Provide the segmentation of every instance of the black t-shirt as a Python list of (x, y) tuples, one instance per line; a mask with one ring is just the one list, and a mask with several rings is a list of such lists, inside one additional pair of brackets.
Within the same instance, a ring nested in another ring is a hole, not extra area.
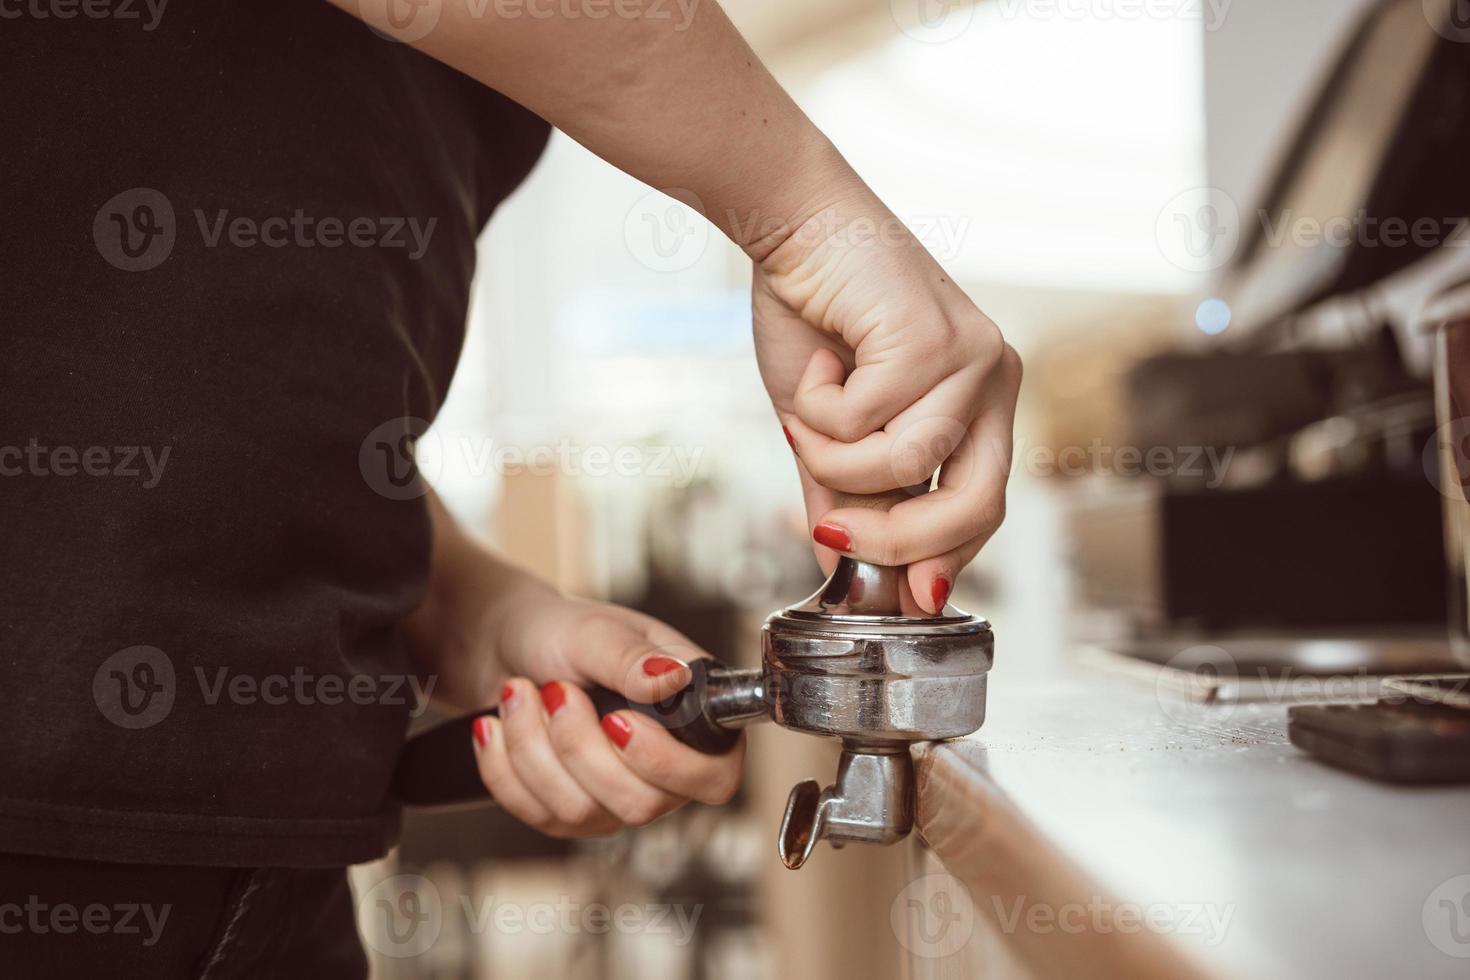
[(511, 102), (318, 0), (176, 0), (158, 4), (17, 5), (0, 13), (0, 621), (0, 851), (116, 861), (222, 865), (329, 866), (375, 858), (395, 837), (398, 815), (386, 792), (414, 700), (400, 622), (425, 591), (431, 533), (424, 499), (405, 478), (402, 438), (435, 416), (460, 353), (477, 232), (535, 162), (549, 133), (546, 123)]

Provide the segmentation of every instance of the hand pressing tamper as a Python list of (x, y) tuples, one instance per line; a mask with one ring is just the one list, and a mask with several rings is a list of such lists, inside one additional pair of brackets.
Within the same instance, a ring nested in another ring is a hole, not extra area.
[[(708, 753), (728, 750), (744, 725), (768, 719), (788, 729), (843, 740), (836, 784), (823, 789), (814, 779), (801, 782), (790, 793), (777, 845), (787, 868), (801, 868), (821, 838), (837, 846), (849, 843), (891, 844), (908, 836), (914, 819), (914, 772), (908, 747), (915, 742), (958, 737), (979, 729), (985, 717), (986, 677), (993, 660), (993, 633), (987, 621), (946, 605), (936, 616), (924, 613), (913, 600), (903, 568), (878, 566), (843, 555), (827, 582), (807, 600), (771, 615), (762, 627), (762, 666), (735, 670), (704, 659), (692, 662), (693, 682), (671, 698), (654, 705), (631, 704), (606, 688), (590, 692), (600, 714), (631, 708), (657, 720), (682, 741)], [(472, 721), (490, 710), (448, 722), (410, 739), (397, 767), (394, 790), (399, 800), (415, 806), (488, 801), (471, 749)], [(881, 498), (856, 498), (852, 501), (882, 507), (903, 496), (886, 495)]]

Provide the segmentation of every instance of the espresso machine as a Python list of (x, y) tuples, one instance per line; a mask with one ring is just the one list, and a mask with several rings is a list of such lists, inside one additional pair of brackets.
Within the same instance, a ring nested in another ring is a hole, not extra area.
[[(762, 661), (760, 667), (735, 669), (704, 658), (691, 663), (693, 681), (682, 691), (658, 704), (636, 704), (603, 687), (589, 692), (601, 716), (615, 710), (635, 710), (658, 721), (678, 739), (704, 752), (717, 753), (731, 749), (744, 726), (768, 719), (792, 731), (841, 740), (842, 750), (835, 782), (824, 788), (812, 778), (799, 783), (790, 793), (778, 837), (778, 852), (787, 868), (800, 869), (823, 838), (837, 847), (852, 843), (888, 845), (907, 837), (914, 823), (915, 774), (909, 749), (914, 743), (962, 736), (979, 729), (985, 718), (987, 674), (993, 662), (994, 637), (988, 621), (948, 605), (935, 616), (922, 612), (914, 602), (902, 567), (880, 566), (843, 555), (822, 588), (805, 600), (769, 615), (761, 630)], [(442, 724), (410, 739), (396, 770), (394, 793), (405, 805), (432, 806), (489, 802), (470, 747), (474, 718), (497, 713), (492, 709)]]

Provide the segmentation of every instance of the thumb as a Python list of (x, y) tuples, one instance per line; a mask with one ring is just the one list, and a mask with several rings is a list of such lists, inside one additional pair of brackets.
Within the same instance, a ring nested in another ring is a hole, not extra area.
[(619, 693), (631, 701), (641, 703), (656, 703), (686, 687), (693, 677), (688, 665), (691, 660), (708, 655), (691, 641), (666, 626), (655, 635), (635, 624), (619, 620), (605, 624), (593, 641), (581, 644), (567, 655), (568, 664), (586, 680)]

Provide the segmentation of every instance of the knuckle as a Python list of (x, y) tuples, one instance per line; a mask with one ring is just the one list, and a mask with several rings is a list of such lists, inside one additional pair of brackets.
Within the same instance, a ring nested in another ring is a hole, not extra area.
[(591, 768), (597, 759), (589, 750), (587, 743), (563, 733), (553, 733), (553, 747), (562, 763), (569, 771), (576, 772)]
[(657, 751), (640, 753), (638, 768), (641, 776), (649, 783), (662, 788), (667, 787), (675, 774), (676, 767), (668, 753)]
[(615, 811), (616, 816), (627, 826), (642, 827), (653, 822), (663, 815), (662, 801), (653, 797), (640, 795), (620, 804)]
[(1002, 525), (1006, 515), (1006, 501), (1004, 495), (1000, 495), (981, 502), (974, 514), (974, 531), (977, 535), (994, 531)]
[(817, 482), (827, 486), (831, 484), (838, 476), (838, 470), (831, 451), (825, 448), (809, 450), (801, 456), (801, 460), (806, 469)]
[(572, 828), (581, 828), (591, 825), (596, 819), (598, 815), (598, 806), (590, 800), (560, 800), (555, 808), (555, 815), (558, 821)]
[(841, 442), (851, 444), (859, 441), (877, 427), (871, 420), (872, 410), (857, 410), (844, 413), (832, 421), (830, 435)]
[(903, 563), (901, 559), (901, 549), (897, 540), (890, 535), (885, 534), (879, 537), (871, 546), (871, 551), (877, 564), (885, 566), (895, 566)]
[(739, 788), (740, 782), (740, 773), (739, 769), (724, 766), (711, 781), (700, 798), (701, 802), (715, 806), (721, 806), (731, 802)]
[(891, 474), (897, 486), (906, 487), (913, 486), (929, 479), (941, 461), (934, 461), (931, 454), (925, 451), (923, 446), (909, 445), (893, 455), (891, 462)]
[(1004, 373), (1018, 383), (1022, 380), (1024, 373), (1024, 366), (1020, 355), (1012, 345), (1005, 343), (1001, 354), (999, 364)]
[(987, 317), (981, 316), (974, 330), (972, 340), (973, 360), (983, 367), (987, 373), (995, 368), (1001, 361), (1005, 351), (1008, 347), (997, 325)]

